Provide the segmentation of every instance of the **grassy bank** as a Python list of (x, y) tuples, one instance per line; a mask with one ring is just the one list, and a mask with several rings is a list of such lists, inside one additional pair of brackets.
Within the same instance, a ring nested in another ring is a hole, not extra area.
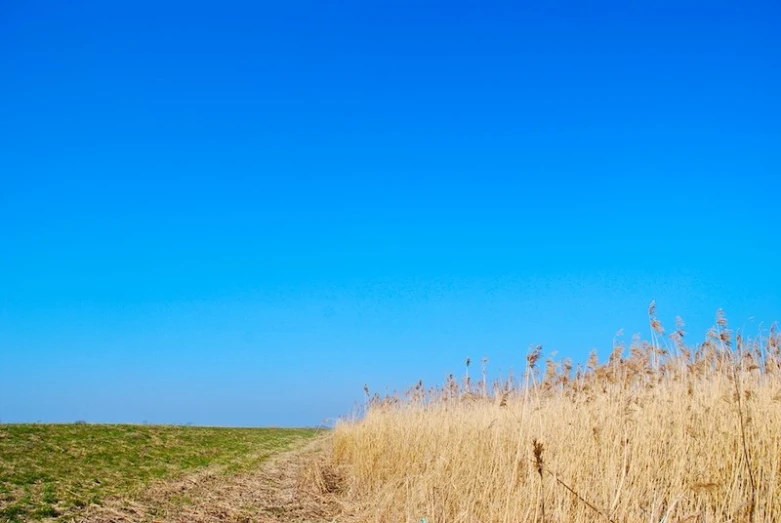
[(90, 425), (86, 424), (54, 425), (35, 424), (31, 425), (0, 425), (0, 521), (24, 521), (73, 515), (90, 504), (99, 504), (108, 497), (132, 496), (134, 492), (157, 479), (174, 478), (188, 472), (207, 467), (216, 468), (226, 474), (242, 472), (256, 466), (267, 457), (315, 434), (314, 429), (251, 429), (118, 425)]
[(340, 488), (359, 521), (426, 523), (640, 521), (646, 522), (777, 521), (781, 515), (781, 337), (774, 330), (750, 340), (730, 331), (722, 314), (702, 344), (686, 345), (682, 321), (668, 336), (651, 307), (651, 341), (633, 340), (628, 348), (618, 338), (608, 361), (599, 364), (595, 355), (580, 367), (566, 361), (543, 361), (540, 349), (529, 352), (522, 375), (494, 383), (470, 379), (468, 369), (463, 377), (450, 377), (444, 386), (427, 388), (421, 383), (400, 397), (367, 396), (367, 411), (362, 420), (339, 423), (334, 432), (330, 466), (341, 474)]

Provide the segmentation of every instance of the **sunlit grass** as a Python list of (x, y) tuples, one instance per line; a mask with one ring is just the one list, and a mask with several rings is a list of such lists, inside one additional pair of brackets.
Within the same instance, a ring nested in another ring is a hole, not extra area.
[(156, 479), (172, 478), (187, 472), (207, 467), (218, 467), (221, 473), (236, 473), (253, 468), (270, 455), (316, 433), (315, 429), (250, 429), (165, 426), (107, 425), (71, 424), (63, 425), (27, 424), (23, 425), (0, 425), (0, 521), (25, 521), (73, 514), (91, 504), (99, 504), (108, 497), (126, 496)]

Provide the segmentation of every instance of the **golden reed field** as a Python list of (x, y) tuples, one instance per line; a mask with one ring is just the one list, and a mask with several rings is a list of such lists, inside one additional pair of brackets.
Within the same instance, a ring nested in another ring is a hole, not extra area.
[(584, 522), (781, 522), (781, 337), (775, 327), (750, 339), (730, 330), (722, 312), (702, 344), (686, 344), (683, 320), (668, 334), (657, 318), (653, 302), (649, 309), (651, 341), (633, 340), (627, 348), (617, 340), (609, 360), (599, 365), (595, 353), (584, 366), (565, 361), (543, 360), (539, 346), (528, 354), (524, 373), (488, 384), (485, 368), (475, 369), (467, 359), (464, 377), (450, 376), (444, 386), (426, 389), (421, 382), (398, 398), (368, 394), (365, 415), (338, 423), (318, 476), (323, 489), (337, 493), (350, 520), (393, 523)]

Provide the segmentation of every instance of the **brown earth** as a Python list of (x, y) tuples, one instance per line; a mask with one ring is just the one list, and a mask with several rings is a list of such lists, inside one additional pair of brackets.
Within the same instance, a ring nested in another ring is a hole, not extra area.
[(298, 449), (279, 454), (264, 462), (257, 470), (236, 474), (226, 474), (217, 469), (207, 469), (173, 480), (156, 482), (129, 498), (105, 500), (100, 506), (92, 505), (72, 520), (79, 523), (120, 523), (133, 522), (156, 523), (256, 522), (263, 523), (309, 523), (336, 522), (344, 508), (339, 502), (337, 495), (340, 489), (340, 481), (325, 465), (324, 455), (328, 436), (323, 436)]

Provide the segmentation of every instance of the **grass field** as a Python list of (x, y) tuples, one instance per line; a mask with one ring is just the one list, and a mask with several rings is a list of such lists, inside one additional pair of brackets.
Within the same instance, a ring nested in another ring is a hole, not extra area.
[(11, 522), (57, 518), (66, 519), (92, 504), (100, 504), (107, 498), (129, 497), (152, 481), (177, 477), (190, 472), (206, 468), (217, 470), (222, 474), (237, 474), (258, 466), (264, 459), (316, 434), (316, 429), (247, 429), (162, 426), (65, 424), (61, 425), (29, 424), (25, 425), (0, 425), (0, 521)]
[(545, 359), (540, 346), (527, 353), (522, 373), (489, 381), (485, 364), (477, 372), (468, 359), (463, 376), (448, 376), (443, 386), (426, 387), (420, 382), (401, 395), (367, 395), (365, 412), (355, 419), (343, 420), (311, 445), (260, 464), (268, 457), (316, 435), (316, 430), (74, 425), (0, 425), (0, 521), (25, 521), (78, 514), (91, 523), (144, 522), (237, 522), (292, 523), (323, 521), (346, 523), (546, 523), (550, 522), (751, 523), (781, 521), (781, 334), (774, 326), (750, 338), (731, 330), (721, 312), (702, 342), (688, 344), (682, 319), (668, 333), (656, 317), (653, 303), (649, 311), (650, 341), (634, 338), (627, 345), (618, 334), (609, 357), (600, 363), (595, 353), (583, 364)]

